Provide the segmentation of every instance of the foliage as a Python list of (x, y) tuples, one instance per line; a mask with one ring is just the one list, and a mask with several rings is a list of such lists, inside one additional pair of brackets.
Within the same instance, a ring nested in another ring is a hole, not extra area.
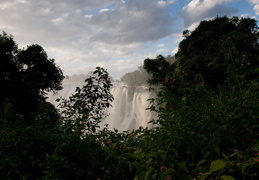
[(76, 124), (81, 123), (79, 124), (84, 124), (84, 128), (80, 130), (85, 130), (89, 133), (90, 132), (95, 132), (98, 125), (101, 121), (101, 119), (105, 118), (107, 115), (104, 110), (112, 105), (109, 103), (112, 102), (114, 98), (110, 92), (110, 88), (112, 87), (111, 80), (110, 80), (108, 72), (102, 68), (98, 67), (92, 74), (96, 76), (91, 76), (85, 80), (85, 84), (82, 88), (76, 87), (76, 93), (72, 95), (69, 99), (62, 99), (62, 101), (59, 105), (62, 111), (63, 121)]
[(0, 81), (1, 85), (0, 96), (0, 114), (5, 114), (4, 108), (8, 103), (9, 111), (12, 111), (12, 116), (10, 113), (4, 115), (6, 119), (5, 123), (12, 125), (18, 116), (27, 124), (31, 124), (38, 118), (38, 113), (41, 104), (48, 106), (45, 97), (47, 91), (56, 91), (62, 89), (61, 82), (63, 79), (63, 75), (61, 69), (57, 67), (53, 59), (48, 59), (47, 54), (41, 46), (37, 45), (31, 45), (24, 49), (20, 50), (12, 37), (4, 32), (0, 36), (0, 55), (1, 59), (0, 66)]
[(16, 65), (18, 68), (21, 74), (20, 75), (24, 78), (23, 81), (28, 87), (33, 88), (34, 86), (35, 91), (55, 91), (60, 90), (62, 89), (61, 82), (63, 79), (62, 70), (57, 67), (54, 61), (54, 59), (48, 59), (48, 57), (46, 53), (42, 47), (34, 44), (27, 47), (27, 49), (20, 50), (18, 54), (17, 55), (17, 60)]
[[(63, 99), (61, 105), (63, 109), (61, 120), (57, 123), (50, 122), (46, 123), (47, 116), (50, 114), (47, 106), (41, 106), (42, 110), (39, 115), (40, 119), (30, 126), (24, 126), (22, 121), (13, 125), (12, 127), (6, 126), (1, 126), (0, 131), (0, 177), (4, 179), (82, 179), (86, 178), (93, 179), (108, 175), (104, 169), (107, 163), (104, 159), (108, 156), (102, 147), (102, 143), (98, 141), (97, 136), (92, 133), (97, 126), (101, 118), (104, 118), (104, 109), (108, 107), (113, 98), (109, 92), (111, 85), (107, 72), (102, 68), (97, 68), (93, 77), (86, 78), (86, 85), (81, 88), (77, 88), (76, 93), (67, 100)], [(9, 110), (8, 103), (5, 111)], [(77, 116), (72, 114), (77, 112)], [(82, 104), (84, 102), (88, 103)]]
[[(161, 106), (154, 106), (150, 108), (160, 113), (157, 122), (162, 126), (160, 132), (166, 132), (162, 135), (168, 144), (168, 148), (174, 148), (178, 154), (178, 157), (184, 160), (182, 167), (186, 174), (192, 176), (198, 172), (204, 173), (208, 176), (199, 176), (200, 180), (207, 177), (217, 178), (228, 178), (230, 175), (236, 179), (249, 177), (253, 179), (256, 168), (258, 171), (258, 165), (257, 161), (253, 162), (253, 159), (257, 159), (258, 147), (258, 134), (259, 130), (258, 121), (259, 114), (258, 113), (258, 77), (259, 73), (258, 64), (258, 29), (255, 20), (251, 19), (242, 19), (222, 17), (218, 17), (212, 20), (201, 22), (199, 26), (192, 32), (184, 32), (185, 39), (179, 44), (179, 51), (176, 55), (176, 62), (167, 67), (166, 75), (162, 75), (163, 79), (159, 83), (163, 85), (159, 94), (158, 103)], [(234, 160), (229, 164), (219, 159), (224, 159), (235, 150), (243, 151), (244, 153), (242, 162)], [(214, 166), (214, 162), (222, 162), (222, 167), (213, 173), (209, 171), (210, 163)], [(152, 74), (154, 80), (158, 74)], [(247, 167), (241, 171), (241, 166)], [(225, 176), (221, 177), (222, 173), (227, 173)]]
[(42, 122), (25, 127), (16, 127), (15, 129), (5, 128), (1, 128), (0, 144), (0, 171), (1, 179), (71, 179), (72, 177), (75, 179), (83, 179), (87, 177), (90, 179), (96, 179), (103, 173), (102, 168), (104, 165), (105, 153), (96, 142), (94, 137), (90, 135), (85, 135), (83, 138), (73, 131), (73, 127), (71, 126), (64, 131), (55, 123), (48, 123)]
[(152, 74), (152, 78), (148, 80), (148, 83), (153, 84), (162, 84), (164, 81), (164, 79), (169, 70), (169, 67), (170, 63), (166, 61), (164, 57), (161, 55), (159, 55), (155, 58), (157, 59), (150, 59), (148, 58), (144, 60), (144, 68), (148, 73)]
[[(194, 81), (196, 75), (200, 75), (203, 79), (205, 84), (213, 90), (217, 92), (217, 86), (223, 83), (229, 75), (226, 71), (230, 64), (235, 66), (236, 72), (238, 74), (244, 74), (247, 80), (248, 79), (257, 77), (253, 75), (255, 69), (259, 66), (258, 58), (259, 54), (258, 49), (259, 48), (258, 41), (258, 28), (255, 20), (248, 18), (241, 18), (240, 20), (236, 17), (231, 18), (223, 17), (216, 17), (215, 19), (208, 21), (202, 21), (198, 27), (192, 32), (185, 36), (185, 38), (179, 45), (179, 50), (176, 55), (177, 60), (174, 74), (181, 76), (187, 80)], [(232, 59), (235, 63), (233, 64)]]

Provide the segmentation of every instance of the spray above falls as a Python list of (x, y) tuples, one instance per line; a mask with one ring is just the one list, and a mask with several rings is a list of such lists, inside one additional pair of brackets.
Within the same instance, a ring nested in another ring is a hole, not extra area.
[[(149, 110), (145, 110), (150, 106), (148, 99), (154, 97), (154, 94), (150, 92), (146, 86), (129, 86), (122, 82), (114, 82), (112, 87), (111, 92), (115, 100), (111, 103), (112, 107), (108, 108), (106, 112), (110, 115), (104, 119), (100, 124), (101, 128), (104, 128), (107, 123), (108, 125), (108, 129), (116, 129), (121, 132), (123, 131), (137, 129), (141, 126), (142, 127), (147, 127), (151, 128), (152, 124), (147, 123), (153, 119), (157, 115)], [(76, 87), (82, 87), (83, 83), (76, 82), (72, 82), (67, 80), (65, 80), (63, 84), (63, 89), (54, 95), (49, 93), (49, 101), (57, 107), (58, 103), (55, 100), (61, 97), (66, 98), (70, 96), (75, 93)]]

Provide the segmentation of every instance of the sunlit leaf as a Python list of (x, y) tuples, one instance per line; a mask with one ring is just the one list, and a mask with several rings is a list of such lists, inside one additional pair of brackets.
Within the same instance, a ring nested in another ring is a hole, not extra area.
[(220, 177), (224, 180), (235, 180), (235, 178), (231, 177), (233, 176), (227, 175), (223, 175)]
[(224, 167), (225, 163), (223, 160), (214, 160), (216, 161), (212, 161), (212, 163), (211, 163), (209, 172), (212, 172), (220, 170)]

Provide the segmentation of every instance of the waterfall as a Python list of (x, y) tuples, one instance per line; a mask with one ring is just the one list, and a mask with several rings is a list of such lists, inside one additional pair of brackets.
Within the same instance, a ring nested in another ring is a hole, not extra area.
[(152, 112), (146, 110), (150, 105), (147, 99), (151, 98), (153, 95), (149, 92), (147, 87), (141, 86), (136, 86), (134, 87), (128, 86), (122, 83), (118, 83), (114, 85), (111, 91), (114, 97), (114, 101), (112, 103), (112, 107), (108, 109), (109, 116), (101, 123), (101, 125), (108, 124), (110, 129), (116, 128), (120, 131), (127, 130), (131, 130), (139, 128), (140, 126), (145, 127), (151, 127), (151, 124), (147, 123), (156, 115)]
[[(100, 124), (102, 129), (108, 123), (108, 129), (116, 129), (120, 132), (128, 130), (138, 129), (140, 126), (152, 128), (152, 125), (147, 123), (153, 119), (156, 115), (155, 113), (150, 111), (151, 110), (146, 110), (150, 105), (147, 99), (154, 97), (154, 94), (148, 91), (148, 88), (144, 86), (128, 86), (123, 83), (119, 83), (115, 82), (117, 83), (113, 83), (113, 87), (111, 88), (111, 92), (114, 96), (114, 100), (111, 104), (113, 106), (106, 110), (109, 116), (104, 119)], [(67, 98), (75, 92), (76, 87), (82, 87), (83, 83), (67, 82), (63, 82), (63, 89), (56, 94), (49, 94), (49, 101), (56, 106), (59, 104), (54, 100), (61, 96)]]

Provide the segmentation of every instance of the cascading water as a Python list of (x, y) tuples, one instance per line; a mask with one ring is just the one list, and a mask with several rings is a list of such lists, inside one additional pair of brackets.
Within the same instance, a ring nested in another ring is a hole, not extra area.
[(147, 99), (152, 98), (152, 93), (150, 93), (146, 87), (142, 86), (136, 86), (134, 87), (128, 86), (122, 83), (116, 83), (112, 89), (111, 93), (112, 93), (114, 97), (114, 101), (112, 103), (112, 107), (108, 109), (109, 116), (101, 123), (101, 125), (108, 124), (110, 129), (116, 128), (120, 131), (127, 130), (131, 130), (139, 128), (140, 126), (145, 127), (151, 127), (151, 124), (147, 123), (156, 115), (152, 112), (146, 110), (150, 105)]
[[(152, 125), (147, 123), (151, 120), (157, 115), (149, 110), (146, 110), (150, 105), (147, 99), (154, 97), (154, 94), (148, 91), (148, 88), (144, 86), (128, 86), (123, 83), (114, 82), (112, 87), (111, 92), (114, 96), (114, 100), (111, 108), (107, 109), (109, 116), (104, 119), (100, 124), (102, 129), (108, 123), (108, 129), (116, 129), (121, 132), (123, 131), (137, 129), (141, 126), (144, 127), (152, 127)], [(55, 100), (61, 96), (67, 98), (75, 92), (76, 87), (80, 87), (84, 84), (81, 83), (69, 82), (63, 82), (63, 89), (56, 94), (55, 95), (49, 94), (49, 98), (48, 100), (56, 106), (59, 104)]]

